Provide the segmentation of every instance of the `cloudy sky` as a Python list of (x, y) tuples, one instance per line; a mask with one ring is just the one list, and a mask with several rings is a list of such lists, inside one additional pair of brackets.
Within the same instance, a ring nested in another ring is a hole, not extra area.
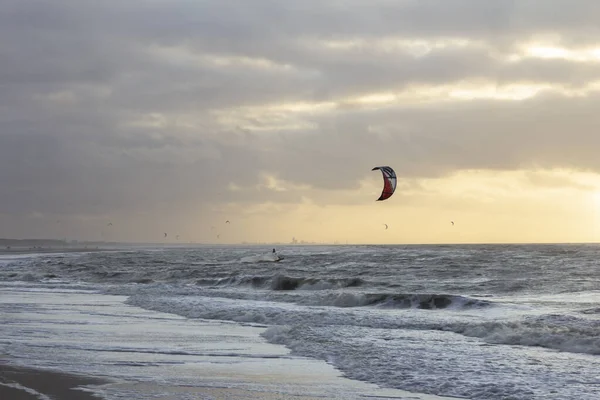
[[(167, 231), (171, 240), (224, 243), (299, 240), (346, 243), (566, 242), (600, 241), (600, 3), (596, 0), (191, 0), (64, 0), (42, 1), (0, 0), (0, 237), (43, 237), (96, 240), (159, 241)], [(372, 167), (391, 165), (399, 176), (397, 192), (388, 201), (376, 202), (382, 187), (381, 174)]]

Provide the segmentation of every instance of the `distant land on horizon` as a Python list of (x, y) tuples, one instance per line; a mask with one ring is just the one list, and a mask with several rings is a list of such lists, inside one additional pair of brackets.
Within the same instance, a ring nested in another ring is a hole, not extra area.
[(64, 246), (69, 244), (65, 240), (53, 239), (18, 239), (0, 238), (0, 246), (21, 246), (19, 247), (28, 246), (30, 247), (35, 246)]
[(69, 247), (92, 246), (173, 246), (196, 245), (210, 245), (221, 246), (230, 245), (257, 246), (288, 245), (336, 245), (340, 243), (326, 243), (310, 242), (304, 241), (295, 243), (283, 242), (252, 242), (230, 243), (225, 243), (183, 242), (128, 242), (106, 241), (86, 241), (59, 239), (37, 238), (27, 238), (23, 239), (7, 238), (0, 238), (0, 247)]
[[(174, 247), (197, 246), (264, 246), (268, 247), (275, 246), (336, 246), (343, 245), (358, 246), (362, 245), (369, 246), (378, 245), (376, 244), (363, 244), (351, 243), (296, 241), (295, 243), (285, 242), (250, 242), (246, 241), (238, 243), (185, 242), (126, 242), (104, 241), (85, 241), (58, 239), (36, 238), (16, 239), (12, 238), (0, 238), (0, 250), (21, 249), (53, 249), (62, 248), (74, 250), (75, 249), (87, 249), (91, 247), (138, 247), (151, 246)], [(559, 243), (541, 242), (535, 243), (530, 243), (399, 243), (391, 245), (404, 246), (440, 246), (483, 245), (592, 245), (598, 244), (598, 242), (577, 242)], [(384, 246), (388, 246), (391, 244), (385, 244)]]

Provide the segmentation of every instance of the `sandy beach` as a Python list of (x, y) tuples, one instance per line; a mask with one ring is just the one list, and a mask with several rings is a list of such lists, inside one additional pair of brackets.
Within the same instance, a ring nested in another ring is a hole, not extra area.
[(89, 385), (94, 385), (106, 383), (107, 381), (95, 378), (88, 377), (31, 368), (19, 367), (11, 366), (3, 363), (0, 358), (0, 399), (13, 400), (38, 400), (42, 399), (73, 400), (84, 400), (99, 399), (91, 393), (78, 389), (81, 387)]
[[(192, 399), (229, 400), (235, 399), (272, 400), (314, 400), (333, 399), (333, 394), (291, 394), (269, 390), (234, 388), (223, 386), (207, 387), (195, 387), (171, 385), (143, 382), (124, 382), (111, 384), (109, 380), (32, 368), (18, 367), (11, 366), (0, 362), (0, 399), (15, 400), (96, 400), (104, 398), (97, 392), (102, 386), (118, 388), (120, 392), (129, 391), (149, 398), (169, 400), (181, 398)], [(372, 395), (364, 395), (360, 398), (378, 399), (433, 400), (442, 398), (426, 396), (398, 396), (397, 391), (376, 390)], [(343, 396), (334, 398), (342, 400)]]

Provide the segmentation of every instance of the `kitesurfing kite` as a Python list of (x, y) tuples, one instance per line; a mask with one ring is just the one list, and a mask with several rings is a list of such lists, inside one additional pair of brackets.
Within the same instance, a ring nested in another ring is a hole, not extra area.
[(385, 225), (385, 229), (387, 230), (388, 229), (388, 225), (386, 224), (382, 224)]
[(164, 237), (166, 238), (167, 237), (167, 233), (164, 233)]
[(380, 170), (382, 173), (384, 182), (384, 186), (381, 194), (377, 201), (385, 200), (391, 197), (396, 189), (397, 179), (395, 172), (391, 167), (387, 166), (381, 166), (379, 167), (373, 167), (372, 171), (376, 170)]
[(451, 221), (451, 223), (454, 227), (454, 221)]

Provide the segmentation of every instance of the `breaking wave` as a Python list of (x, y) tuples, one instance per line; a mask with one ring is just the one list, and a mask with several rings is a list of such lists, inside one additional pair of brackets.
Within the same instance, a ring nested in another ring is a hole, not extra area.
[[(350, 326), (383, 329), (433, 330), (453, 332), (469, 337), (480, 338), (484, 343), (540, 347), (567, 352), (600, 355), (600, 338), (597, 333), (600, 329), (600, 321), (559, 315), (545, 315), (513, 320), (497, 320), (485, 322), (463, 322), (452, 319), (445, 320), (435, 319), (412, 319), (409, 314), (384, 314), (374, 313), (360, 305), (381, 305), (393, 301), (402, 308), (433, 309), (475, 307), (490, 305), (490, 303), (462, 296), (410, 294), (398, 295), (387, 295), (381, 294), (362, 297), (334, 296), (321, 298), (318, 305), (296, 305), (277, 303), (266, 301), (246, 301), (240, 302), (233, 299), (198, 297), (158, 297), (146, 295), (133, 296), (126, 302), (148, 309), (177, 314), (191, 318), (213, 319), (274, 326)], [(326, 310), (327, 306), (346, 307), (343, 311)], [(367, 304), (364, 299), (370, 299), (371, 303)], [(436, 298), (439, 306), (435, 306)]]
[(431, 309), (443, 309), (451, 307), (464, 309), (490, 306), (492, 303), (488, 301), (471, 298), (465, 296), (441, 294), (400, 294), (378, 293), (370, 293), (357, 295), (349, 293), (344, 293), (336, 296), (332, 305), (345, 307), (364, 306), (377, 306), (383, 308), (389, 308), (406, 309), (411, 308), (428, 310)]
[(247, 256), (240, 259), (240, 262), (245, 263), (249, 263), (272, 262), (278, 262), (284, 259), (275, 253), (266, 253), (268, 254), (263, 254), (257, 255)]
[(298, 289), (307, 290), (325, 290), (338, 288), (355, 287), (362, 286), (366, 282), (359, 278), (333, 278), (329, 279), (313, 278), (302, 278), (290, 277), (282, 275), (275, 275), (270, 281), (270, 288), (273, 290), (294, 290)]
[(229, 287), (244, 286), (263, 289), (268, 289), (276, 291), (311, 290), (324, 290), (346, 288), (362, 286), (369, 283), (359, 278), (332, 278), (326, 279), (322, 278), (300, 277), (290, 277), (278, 274), (276, 275), (231, 275), (223, 278), (207, 279), (199, 279), (195, 281), (196, 285), (212, 287)]
[(492, 321), (475, 324), (452, 324), (451, 330), (462, 335), (479, 338), (488, 343), (540, 347), (567, 352), (600, 355), (600, 337), (598, 333), (600, 329), (600, 321), (561, 315), (545, 315), (510, 321)]

